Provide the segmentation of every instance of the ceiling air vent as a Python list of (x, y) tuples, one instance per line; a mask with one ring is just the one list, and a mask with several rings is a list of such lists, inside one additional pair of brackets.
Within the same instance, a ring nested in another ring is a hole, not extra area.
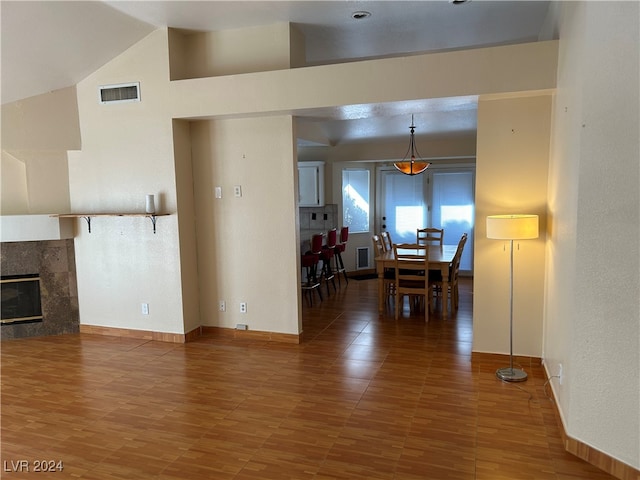
[(104, 104), (118, 103), (140, 101), (140, 82), (135, 82), (133, 83), (129, 83), (113, 85), (99, 86), (99, 103)]

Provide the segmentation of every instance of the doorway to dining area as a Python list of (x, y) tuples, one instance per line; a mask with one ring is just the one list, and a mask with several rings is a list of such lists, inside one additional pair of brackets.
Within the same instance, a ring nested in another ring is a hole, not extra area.
[(473, 167), (449, 168), (430, 167), (428, 171), (422, 174), (413, 176), (402, 174), (393, 168), (381, 167), (377, 176), (379, 180), (378, 190), (379, 196), (376, 205), (376, 231), (388, 231), (394, 243), (416, 243), (416, 229), (428, 227), (444, 228), (444, 244), (457, 244), (463, 233), (468, 233), (468, 244), (463, 253), (460, 269), (467, 274), (472, 274), (473, 262), (474, 196), (475, 172)]

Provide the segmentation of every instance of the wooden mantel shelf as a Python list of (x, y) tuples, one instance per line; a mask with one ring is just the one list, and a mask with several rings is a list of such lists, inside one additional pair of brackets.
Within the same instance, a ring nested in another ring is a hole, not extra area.
[(52, 214), (51, 217), (66, 218), (83, 218), (87, 223), (89, 233), (91, 233), (91, 217), (111, 217), (115, 216), (124, 217), (146, 217), (151, 220), (153, 227), (153, 233), (156, 234), (156, 221), (157, 217), (171, 215), (168, 213), (119, 213), (75, 213), (71, 214)]

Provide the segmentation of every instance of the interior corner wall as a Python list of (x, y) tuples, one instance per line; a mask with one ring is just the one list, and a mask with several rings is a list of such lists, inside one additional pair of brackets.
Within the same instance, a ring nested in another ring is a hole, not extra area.
[(70, 208), (70, 200), (68, 176), (68, 160), (66, 151), (34, 150), (27, 150), (7, 152), (3, 150), (2, 155), (2, 196), (3, 202), (2, 211), (17, 214), (41, 214), (68, 213)]
[(287, 69), (291, 67), (291, 31), (288, 23), (278, 23), (278, 24), (238, 29), (232, 29), (185, 34), (181, 42), (184, 42), (183, 53), (186, 57), (184, 65), (188, 67), (183, 78), (193, 78), (243, 74), (263, 71)]
[(474, 245), (474, 308), (473, 351), (509, 354), (509, 264), (509, 242), (486, 239), (486, 216), (496, 214), (537, 214), (540, 218), (540, 234), (538, 239), (515, 242), (514, 252), (513, 323), (513, 355), (542, 357), (542, 347), (546, 204), (550, 125), (552, 100), (550, 95), (494, 100), (480, 100), (478, 106), (477, 156), (476, 163), (476, 220)]
[[(264, 331), (296, 335), (300, 333), (300, 271), (295, 182), (297, 171), (293, 118), (289, 115), (240, 119), (194, 121), (191, 125), (192, 152), (197, 225), (198, 267), (202, 325), (234, 329), (238, 323), (248, 325), (249, 330)], [(239, 304), (246, 301), (247, 313), (240, 313)], [(226, 311), (219, 311), (219, 301), (225, 301)], [(221, 198), (215, 198), (216, 187), (220, 188)]]
[(581, 53), (571, 54), (573, 38), (581, 38), (584, 34), (577, 31), (584, 29), (584, 21), (580, 18), (583, 10), (576, 1), (573, 8), (554, 6), (555, 22), (561, 24), (563, 40), (559, 45), (558, 88), (554, 100), (552, 139), (550, 151), (548, 194), (548, 238), (546, 260), (547, 278), (546, 282), (545, 319), (543, 338), (545, 367), (549, 375), (555, 374), (562, 363), (564, 378), (562, 384), (553, 381), (550, 386), (554, 391), (559, 411), (566, 430), (572, 379), (571, 360), (575, 346), (572, 340), (574, 333), (574, 301), (576, 285), (575, 273), (576, 269), (577, 217), (579, 185), (580, 141), (580, 131), (574, 127), (580, 124), (582, 117), (582, 94), (581, 81), (574, 77), (584, 70), (583, 64), (589, 59)]
[(167, 28), (167, 46), (169, 59), (170, 77), (170, 81), (189, 78), (190, 69), (187, 63), (187, 34), (175, 28)]
[(1, 183), (0, 188), (0, 214), (7, 215), (25, 214), (29, 213), (29, 206), (27, 184), (27, 173), (25, 163), (2, 149), (1, 156), (1, 163), (0, 170), (2, 174), (0, 178)]
[(175, 164), (176, 180), (177, 213), (179, 240), (182, 304), (185, 332), (191, 332), (200, 326), (200, 304), (198, 280), (196, 225), (193, 170), (191, 156), (190, 122), (183, 120), (173, 120), (173, 137)]
[(70, 208), (70, 199), (68, 177), (68, 159), (66, 151), (40, 151), (38, 152), (30, 152), (27, 156), (27, 184), (29, 199), (29, 214), (35, 214), (68, 213)]
[(549, 186), (551, 233), (547, 250), (548, 289), (544, 339), (546, 368), (553, 375), (563, 363), (563, 382), (553, 384), (567, 435), (640, 470), (640, 312), (640, 153), (639, 85), (640, 81), (640, 4), (636, 2), (565, 2), (559, 12), (560, 51)]
[(291, 68), (305, 67), (306, 63), (306, 40), (304, 34), (293, 24), (289, 23), (289, 56), (290, 58), (289, 63)]
[(76, 87), (73, 86), (11, 103), (2, 105), (2, 148), (6, 150), (23, 150), (62, 151), (79, 149), (81, 145), (78, 108), (76, 96)]
[(81, 145), (76, 90), (74, 86), (3, 105), (2, 110), (2, 214), (68, 213), (70, 206), (70, 198), (68, 180), (67, 151), (78, 149)]

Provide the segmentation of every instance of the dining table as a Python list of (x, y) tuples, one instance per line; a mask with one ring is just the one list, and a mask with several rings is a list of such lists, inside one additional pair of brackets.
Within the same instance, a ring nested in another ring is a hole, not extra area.
[[(457, 250), (457, 245), (446, 245), (428, 245), (424, 247), (428, 249), (429, 270), (441, 271), (442, 281), (443, 298), (442, 305), (442, 317), (448, 317), (448, 302), (446, 296), (449, 286), (449, 272)], [(384, 275), (385, 269), (395, 268), (395, 255), (393, 249), (384, 252), (384, 254), (375, 257), (376, 271), (378, 279), (378, 305), (380, 314), (384, 314), (385, 308)], [(423, 260), (416, 260), (421, 262)]]

